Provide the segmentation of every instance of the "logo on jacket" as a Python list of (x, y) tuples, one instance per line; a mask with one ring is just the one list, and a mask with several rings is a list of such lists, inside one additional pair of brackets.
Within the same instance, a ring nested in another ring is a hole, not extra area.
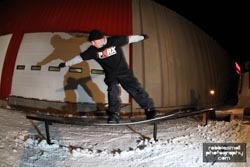
[(101, 59), (103, 59), (114, 55), (118, 52), (115, 50), (115, 46), (113, 47), (107, 48), (101, 52), (98, 52), (98, 57)]

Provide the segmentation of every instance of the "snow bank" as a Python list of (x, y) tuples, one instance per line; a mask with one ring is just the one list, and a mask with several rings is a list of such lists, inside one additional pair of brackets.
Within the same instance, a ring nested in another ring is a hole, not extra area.
[[(82, 167), (86, 166), (105, 167), (112, 166), (127, 167), (131, 166), (142, 167), (207, 167), (211, 166), (220, 167), (243, 167), (250, 166), (250, 135), (249, 131), (250, 125), (239, 121), (228, 122), (218, 121), (209, 121), (207, 126), (199, 126), (199, 122), (196, 119), (188, 118), (161, 122), (158, 126), (158, 141), (152, 140), (152, 125), (135, 125), (128, 127), (85, 127), (81, 126), (56, 124), (50, 126), (51, 136), (53, 144), (49, 146), (43, 138), (39, 136), (29, 120), (26, 120), (24, 115), (20, 112), (0, 109), (1, 114), (0, 119), (1, 125), (0, 138), (0, 166), (4, 166), (47, 167), (57, 166), (60, 167)], [(203, 163), (203, 143), (237, 143), (247, 143), (247, 163)], [(44, 125), (40, 122), (34, 122), (43, 133), (44, 131)]]

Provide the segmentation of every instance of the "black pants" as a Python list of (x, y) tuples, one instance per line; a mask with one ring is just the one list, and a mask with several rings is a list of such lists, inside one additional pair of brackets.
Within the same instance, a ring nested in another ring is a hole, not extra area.
[(123, 88), (123, 89), (127, 91), (132, 97), (140, 106), (141, 108), (146, 109), (153, 108), (154, 106), (153, 100), (150, 98), (149, 98), (148, 94), (141, 86), (137, 80), (134, 76), (132, 71), (128, 71), (128, 72), (121, 74), (115, 77), (112, 77), (112, 79), (105, 79), (105, 83), (107, 84), (108, 88), (108, 101), (109, 105), (108, 108), (108, 112), (119, 112), (120, 110), (120, 102), (121, 104), (120, 95), (120, 90), (119, 83)]

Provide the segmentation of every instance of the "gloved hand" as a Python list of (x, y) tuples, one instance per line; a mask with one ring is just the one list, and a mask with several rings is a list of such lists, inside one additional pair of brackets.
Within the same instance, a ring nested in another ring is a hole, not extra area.
[(61, 63), (57, 66), (60, 68), (62, 68), (66, 66), (64, 62)]
[(146, 34), (141, 34), (144, 38), (144, 40), (148, 39), (150, 37)]

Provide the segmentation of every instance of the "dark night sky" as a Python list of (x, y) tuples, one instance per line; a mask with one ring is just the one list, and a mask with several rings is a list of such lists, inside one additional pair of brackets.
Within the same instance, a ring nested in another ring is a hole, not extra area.
[(248, 46), (249, 36), (249, 12), (247, 1), (242, 2), (238, 1), (225, 1), (222, 3), (224, 1), (206, 0), (186, 0), (154, 0), (157, 2), (176, 12), (195, 24), (212, 37), (225, 49), (230, 53), (237, 62), (243, 66), (244, 62), (250, 61), (250, 56), (249, 52), (250, 46)]

